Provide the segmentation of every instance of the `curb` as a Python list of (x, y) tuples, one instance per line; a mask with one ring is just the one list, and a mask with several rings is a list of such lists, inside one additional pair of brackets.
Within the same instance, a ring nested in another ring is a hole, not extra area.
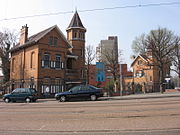
[(133, 97), (133, 94), (132, 97), (121, 96), (111, 97), (103, 97), (98, 99), (103, 100), (130, 100), (139, 99), (143, 99), (158, 98), (169, 98), (176, 97), (180, 97), (180, 92), (179, 94), (175, 94), (169, 95), (171, 94), (165, 95), (157, 95), (151, 96), (143, 95), (142, 97), (142, 95), (138, 97), (139, 96)]

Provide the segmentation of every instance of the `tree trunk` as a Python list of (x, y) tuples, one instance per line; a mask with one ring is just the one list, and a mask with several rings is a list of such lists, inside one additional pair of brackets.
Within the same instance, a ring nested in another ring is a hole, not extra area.
[(180, 87), (180, 73), (179, 71), (179, 76), (177, 84), (177, 87)]
[(164, 82), (164, 74), (163, 67), (160, 71), (160, 93), (164, 94), (162, 93), (165, 91)]

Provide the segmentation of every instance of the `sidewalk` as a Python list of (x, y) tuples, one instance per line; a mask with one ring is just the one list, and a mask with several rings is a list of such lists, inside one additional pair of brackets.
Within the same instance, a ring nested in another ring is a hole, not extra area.
[(180, 97), (180, 92), (174, 92), (170, 93), (162, 93), (164, 94), (158, 93), (152, 93), (140, 94), (136, 94), (124, 96), (120, 96), (108, 97), (103, 97), (99, 99), (106, 100), (125, 100), (138, 99), (142, 99), (155, 98), (159, 98), (174, 97)]

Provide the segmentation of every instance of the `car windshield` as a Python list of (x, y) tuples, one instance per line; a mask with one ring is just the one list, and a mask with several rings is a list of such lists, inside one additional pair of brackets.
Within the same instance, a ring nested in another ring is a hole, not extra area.
[(16, 89), (12, 91), (12, 93), (16, 93), (19, 92), (19, 89)]
[(31, 92), (34, 93), (38, 92), (34, 89), (32, 88), (31, 88)]
[(97, 87), (90, 85), (89, 86), (89, 87), (95, 89), (99, 89)]

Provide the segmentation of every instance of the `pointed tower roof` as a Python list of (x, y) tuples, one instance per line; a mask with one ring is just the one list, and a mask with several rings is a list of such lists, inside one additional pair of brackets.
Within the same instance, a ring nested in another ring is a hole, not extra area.
[(73, 28), (80, 28), (86, 30), (82, 23), (77, 11), (76, 11), (67, 29), (67, 30)]

